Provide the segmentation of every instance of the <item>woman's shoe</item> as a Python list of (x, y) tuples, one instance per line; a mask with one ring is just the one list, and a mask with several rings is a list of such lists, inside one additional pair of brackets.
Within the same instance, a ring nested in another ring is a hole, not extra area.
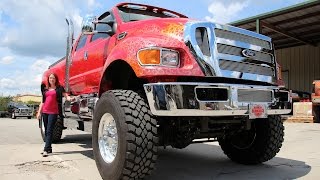
[(48, 154), (45, 150), (42, 154), (43, 157), (47, 157), (48, 155)]
[(45, 152), (49, 153), (48, 154), (52, 153), (52, 150), (47, 150), (49, 151), (44, 151), (40, 153), (43, 154)]

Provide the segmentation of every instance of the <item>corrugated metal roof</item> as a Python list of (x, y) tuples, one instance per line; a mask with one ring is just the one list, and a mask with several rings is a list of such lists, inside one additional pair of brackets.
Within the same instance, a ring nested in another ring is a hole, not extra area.
[(276, 49), (280, 49), (290, 47), (306, 44), (316, 46), (320, 44), (320, 0), (311, 0), (296, 5), (263, 14), (245, 19), (238, 21), (230, 23), (231, 25), (246, 29), (253, 31), (257, 31), (257, 26), (260, 27), (260, 33), (268, 36), (272, 38), (274, 44)]

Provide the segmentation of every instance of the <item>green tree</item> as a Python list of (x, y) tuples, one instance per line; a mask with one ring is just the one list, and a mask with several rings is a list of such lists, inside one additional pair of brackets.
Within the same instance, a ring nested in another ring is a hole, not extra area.
[(41, 103), (34, 101), (30, 100), (25, 103), (28, 105), (39, 105)]
[(6, 111), (7, 110), (7, 106), (10, 101), (12, 101), (13, 97), (11, 96), (0, 96), (0, 111)]

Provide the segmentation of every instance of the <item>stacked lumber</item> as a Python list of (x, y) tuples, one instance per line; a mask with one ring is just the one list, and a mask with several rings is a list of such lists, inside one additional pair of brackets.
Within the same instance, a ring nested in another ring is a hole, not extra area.
[(314, 121), (312, 114), (312, 102), (295, 102), (293, 105), (293, 116), (287, 118), (286, 122), (301, 123), (313, 123)]
[(288, 117), (285, 122), (298, 123), (313, 123), (314, 121), (313, 116), (304, 116), (306, 117), (300, 116), (290, 116), (292, 117)]

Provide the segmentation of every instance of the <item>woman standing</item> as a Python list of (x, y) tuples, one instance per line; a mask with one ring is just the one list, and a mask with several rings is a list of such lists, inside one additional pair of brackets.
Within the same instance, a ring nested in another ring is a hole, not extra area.
[(62, 97), (65, 97), (67, 101), (71, 101), (71, 99), (65, 91), (63, 87), (59, 85), (59, 80), (56, 74), (52, 73), (48, 76), (47, 82), (47, 86), (41, 88), (42, 94), (42, 102), (40, 105), (39, 110), (37, 114), (37, 119), (40, 120), (41, 114), (45, 128), (45, 143), (44, 150), (42, 153), (43, 157), (47, 157), (48, 153), (52, 153), (52, 146), (53, 130), (58, 117), (63, 118), (62, 109)]

